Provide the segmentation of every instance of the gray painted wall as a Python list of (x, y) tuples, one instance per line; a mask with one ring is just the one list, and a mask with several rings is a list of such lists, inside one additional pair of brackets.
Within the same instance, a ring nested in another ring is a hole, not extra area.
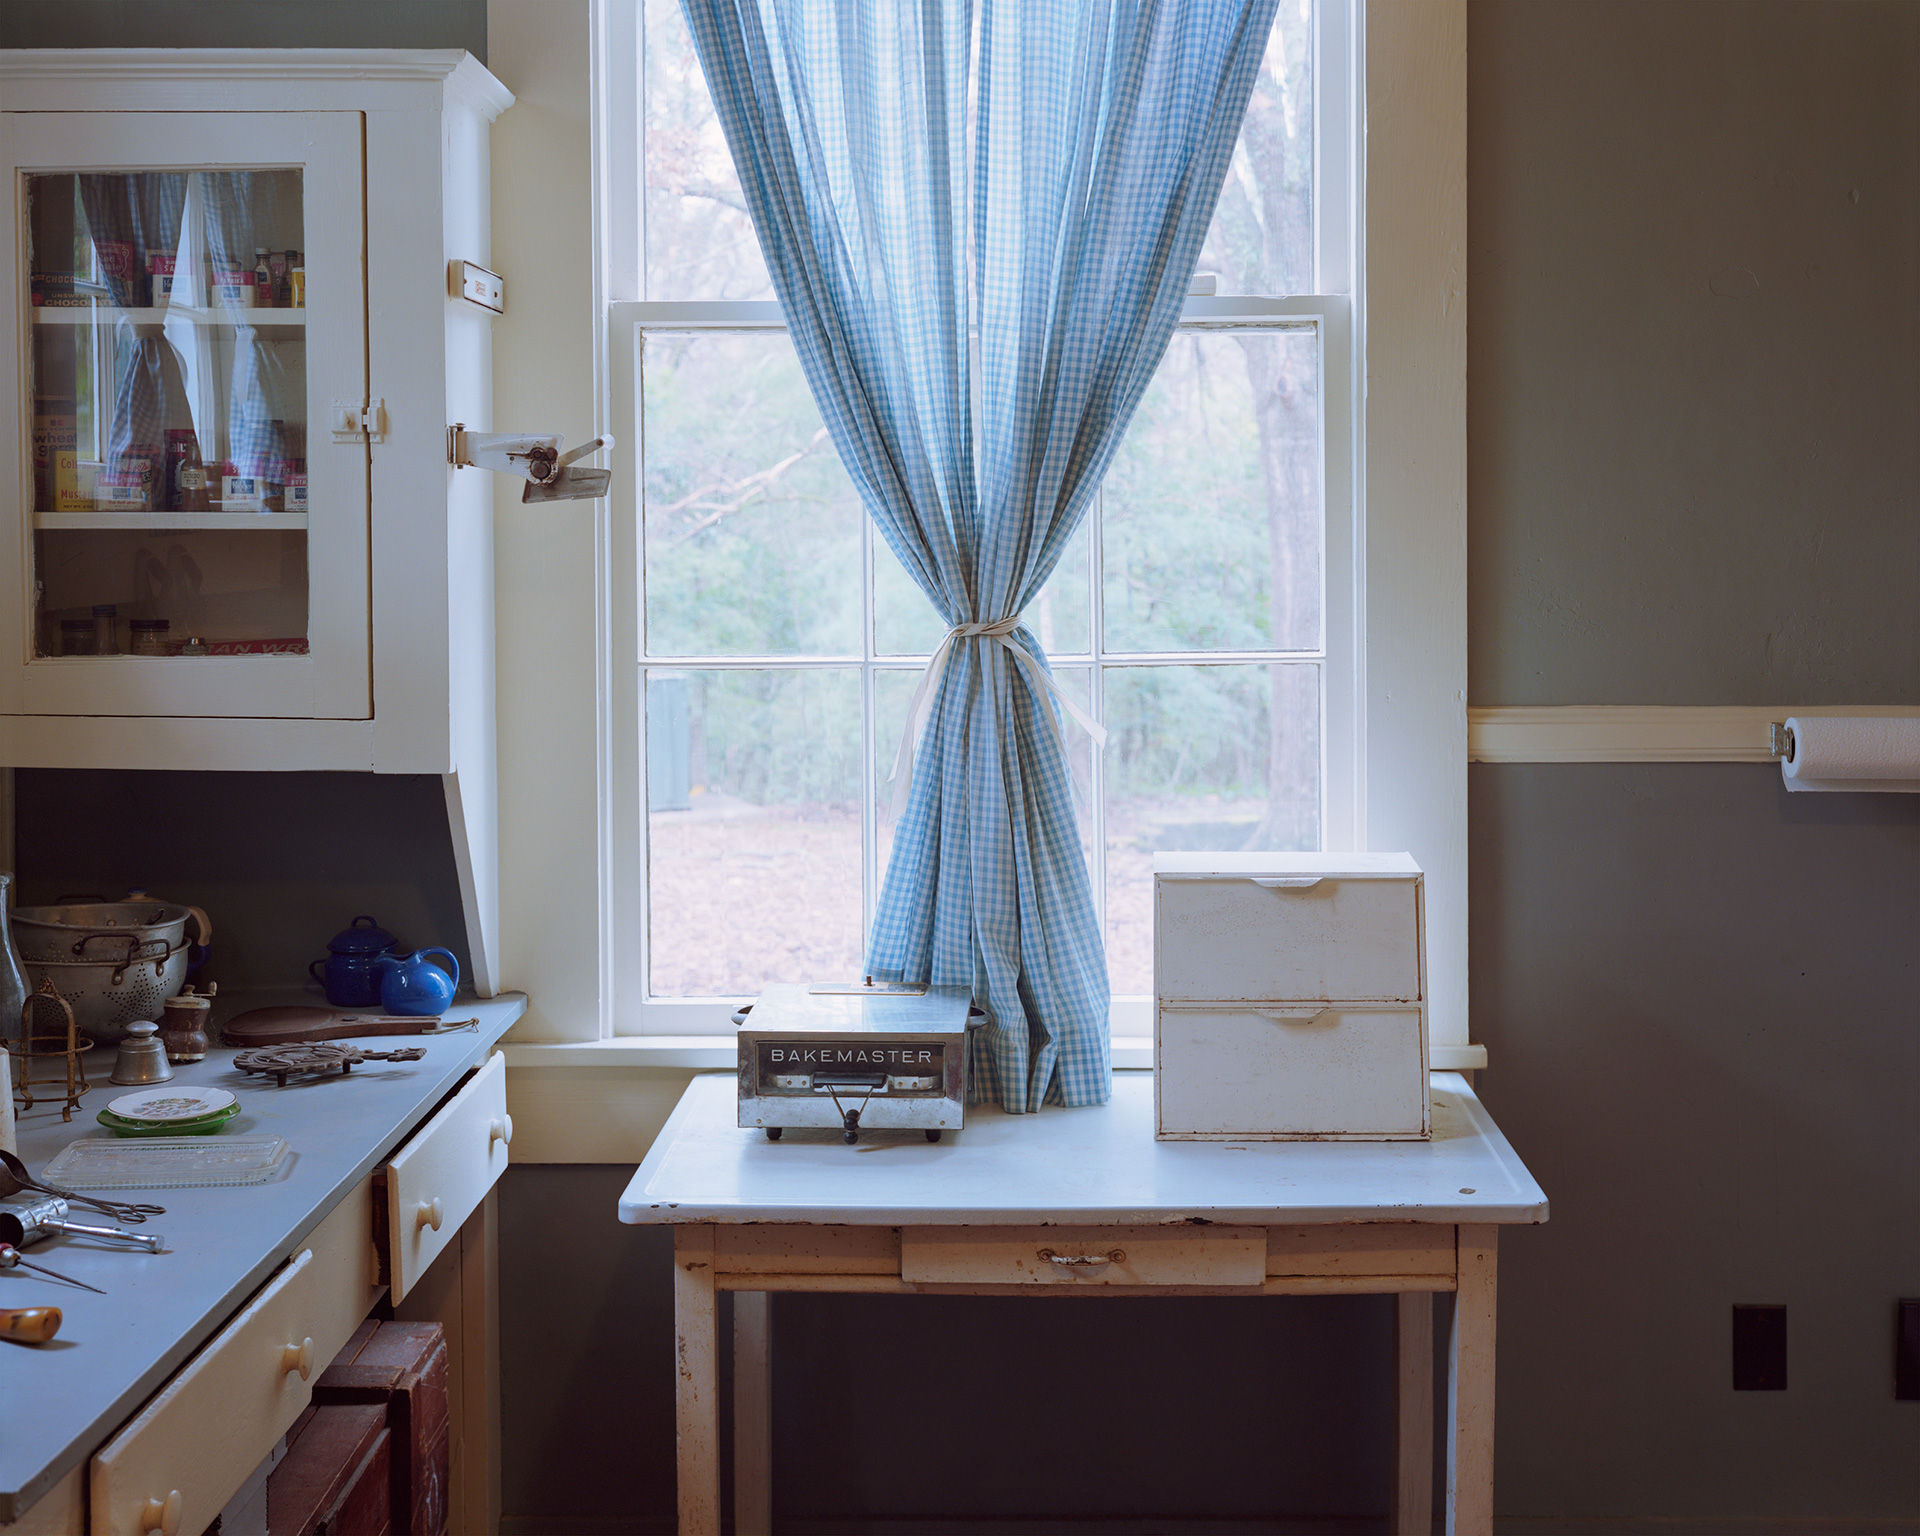
[(1470, 701), (1478, 705), (1920, 703), (1920, 430), (1920, 6), (1893, 0), (1474, 0), (1469, 7)]
[(486, 0), (0, 0), (0, 47), (343, 47), (464, 48), (486, 62)]

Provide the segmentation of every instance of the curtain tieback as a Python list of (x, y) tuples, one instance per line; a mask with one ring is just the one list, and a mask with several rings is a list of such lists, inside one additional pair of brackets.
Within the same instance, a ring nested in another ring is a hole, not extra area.
[(1108, 732), (1065, 694), (1034, 654), (1013, 635), (1022, 620), (1016, 615), (995, 621), (952, 625), (930, 658), (910, 702), (907, 722), (889, 779), (894, 785), (891, 814), (896, 820), (903, 814), (910, 794), (915, 746), (932, 710), (937, 688), (957, 640), (984, 639), (1002, 646), (1027, 677), (1065, 753), (1065, 733), (1057, 713), (1044, 707), (1046, 693), (1089, 733), (1097, 746), (1104, 746)]

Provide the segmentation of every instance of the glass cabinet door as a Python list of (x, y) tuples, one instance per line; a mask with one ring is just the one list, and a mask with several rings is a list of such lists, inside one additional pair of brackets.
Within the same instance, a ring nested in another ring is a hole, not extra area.
[(359, 718), (368, 715), (367, 447), (363, 438), (329, 431), (329, 405), (366, 399), (359, 114), (174, 114), (12, 114), (3, 128), (12, 166), (17, 373), (11, 410), (19, 426), (19, 657), (6, 704), (22, 713)]

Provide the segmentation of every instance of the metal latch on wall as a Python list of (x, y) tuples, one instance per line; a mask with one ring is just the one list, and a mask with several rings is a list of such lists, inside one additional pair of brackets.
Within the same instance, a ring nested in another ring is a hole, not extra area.
[(1772, 757), (1792, 762), (1795, 752), (1795, 741), (1794, 734), (1790, 726), (1783, 722), (1769, 722), (1769, 752)]
[(329, 424), (333, 439), (337, 444), (364, 441), (376, 443), (384, 441), (387, 424), (384, 397), (363, 404), (336, 400), (330, 404)]
[(604, 435), (563, 454), (563, 434), (486, 434), (468, 431), (462, 422), (448, 427), (448, 462), (457, 467), (473, 467), (524, 478), (522, 503), (571, 499), (592, 499), (606, 495), (610, 486), (611, 470), (582, 466), (575, 462), (613, 443), (613, 437)]

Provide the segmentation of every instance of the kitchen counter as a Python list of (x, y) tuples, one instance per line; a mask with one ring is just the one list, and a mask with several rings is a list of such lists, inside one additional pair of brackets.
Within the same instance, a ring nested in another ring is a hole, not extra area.
[[(105, 1199), (152, 1202), (167, 1208), (135, 1231), (164, 1233), (173, 1251), (154, 1255), (110, 1241), (63, 1235), (35, 1243), (25, 1257), (105, 1290), (103, 1296), (18, 1268), (0, 1272), (0, 1307), (58, 1306), (65, 1316), (56, 1340), (37, 1347), (0, 1342), (0, 1403), (7, 1405), (0, 1443), (0, 1523), (18, 1518), (112, 1434), (290, 1257), (325, 1216), (452, 1092), (528, 1007), (524, 994), (505, 994), (486, 1001), (458, 1000), (449, 1016), (479, 1018), (478, 1028), (434, 1037), (390, 1037), (347, 1042), (372, 1050), (423, 1044), (428, 1054), (416, 1063), (365, 1062), (349, 1074), (291, 1079), (285, 1089), (232, 1068), (233, 1049), (215, 1048), (204, 1062), (176, 1067), (174, 1082), (230, 1088), (243, 1106), (225, 1134), (277, 1134), (290, 1143), (288, 1162), (273, 1182), (251, 1187), (98, 1192)], [(112, 1099), (133, 1090), (106, 1083), (114, 1053), (98, 1047), (85, 1058), (94, 1085), (66, 1124), (57, 1098), (19, 1114), (19, 1154), (36, 1176), (74, 1139), (108, 1137), (93, 1117)], [(72, 1219), (98, 1225), (119, 1224), (76, 1207)]]

